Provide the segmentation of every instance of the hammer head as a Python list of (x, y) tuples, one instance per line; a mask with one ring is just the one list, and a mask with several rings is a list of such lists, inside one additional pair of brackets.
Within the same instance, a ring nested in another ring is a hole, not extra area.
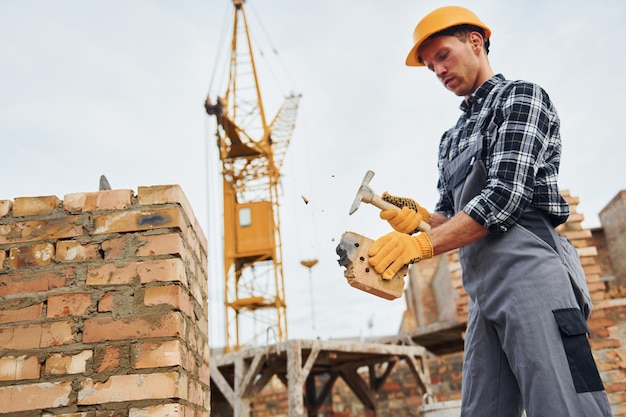
[(351, 215), (358, 209), (360, 204), (362, 201), (369, 202), (372, 200), (374, 193), (372, 189), (368, 185), (371, 180), (375, 174), (372, 170), (368, 170), (365, 175), (361, 184), (358, 190), (352, 205), (348, 214)]

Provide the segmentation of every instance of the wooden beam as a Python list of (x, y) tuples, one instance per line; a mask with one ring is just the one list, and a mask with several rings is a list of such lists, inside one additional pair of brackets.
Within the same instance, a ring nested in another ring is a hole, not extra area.
[(234, 413), (234, 417), (250, 417), (251, 401), (243, 396), (244, 388), (244, 384), (246, 380), (246, 376), (247, 370), (245, 365), (245, 361), (243, 357), (238, 357), (234, 363), (235, 372), (234, 385), (234, 392), (237, 400), (233, 407)]
[[(307, 406), (309, 411), (309, 415), (315, 416), (317, 412), (321, 406), (331, 393), (334, 385), (340, 374), (336, 372), (328, 372), (329, 378), (321, 387), (319, 395), (316, 398), (314, 392), (310, 395), (307, 389)], [(310, 384), (309, 379), (313, 381), (313, 385), (315, 384), (315, 380), (313, 375), (309, 375), (306, 382)]]
[(376, 372), (375, 365), (369, 365), (370, 387), (378, 393), (391, 372), (395, 366), (398, 361), (392, 360), (386, 362), (386, 367), (383, 373), (380, 377), (377, 377)]
[(223, 396), (234, 409), (234, 405), (237, 401), (237, 399), (234, 391), (216, 364), (212, 360), (210, 363), (210, 378), (220, 390)]
[(421, 386), (425, 393), (431, 394), (432, 392), (430, 383), (430, 379), (429, 370), (427, 365), (422, 359), (421, 362), (422, 367), (418, 361), (415, 357), (411, 355), (407, 355), (405, 358), (407, 364), (414, 375), (419, 385)]
[[(249, 366), (245, 369), (245, 373), (243, 378), (241, 382), (240, 390), (242, 398), (254, 397), (251, 393), (253, 389), (257, 377), (260, 369), (263, 363), (262, 362), (263, 355), (257, 353), (253, 358)], [(244, 365), (247, 361), (243, 361)]]
[(373, 410), (376, 415), (377, 402), (375, 394), (367, 385), (357, 371), (356, 367), (351, 369), (344, 369), (339, 373), (349, 387), (366, 408)]
[[(278, 375), (280, 379), (279, 372), (280, 368), (276, 362), (274, 362), (262, 370), (258, 378), (251, 388), (249, 393), (250, 397), (254, 397), (261, 391), (274, 375)], [(287, 386), (286, 382), (284, 386)]]
[(301, 379), (302, 367), (301, 344), (299, 340), (295, 340), (287, 345), (287, 370), (288, 392), (288, 404), (289, 408), (288, 415), (290, 417), (305, 417), (304, 411), (303, 390), (303, 386), (299, 382)]

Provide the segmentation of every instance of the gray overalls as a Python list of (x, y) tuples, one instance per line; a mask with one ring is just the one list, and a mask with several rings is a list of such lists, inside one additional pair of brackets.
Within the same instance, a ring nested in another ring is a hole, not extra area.
[[(569, 241), (556, 233), (554, 229), (538, 211), (529, 209), (517, 223), (502, 235), (489, 235), (477, 242), (460, 249), (463, 285), (470, 297), (468, 324), (465, 343), (462, 389), (462, 417), (519, 417), (525, 408), (528, 417), (601, 417), (611, 415), (609, 403), (588, 343), (586, 319), (590, 313), (591, 305), (584, 274), (576, 251)], [(472, 136), (476, 137), (472, 145), (443, 167), (444, 177), (451, 190), (455, 212), (459, 212), (486, 184), (486, 170), (481, 155), (485, 135), (497, 134), (491, 111), (508, 81), (495, 86), (487, 97)], [(480, 132), (480, 128), (489, 117), (493, 119), (486, 132)]]

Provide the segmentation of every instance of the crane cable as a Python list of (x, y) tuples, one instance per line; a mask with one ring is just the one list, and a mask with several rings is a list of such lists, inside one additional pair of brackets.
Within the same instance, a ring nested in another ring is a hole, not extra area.
[[(205, 162), (207, 214), (207, 238), (215, 240), (223, 235), (223, 231), (220, 226), (221, 208), (212, 201), (218, 202), (219, 198), (212, 199), (213, 195), (217, 196), (221, 193), (219, 179), (213, 175), (211, 168), (214, 160), (220, 159), (210, 144), (209, 136), (213, 134), (209, 132), (211, 124), (209, 117), (205, 117)], [(219, 280), (209, 278), (210, 292), (210, 300), (209, 304), (212, 309), (211, 314), (215, 323), (226, 322), (225, 313), (222, 306), (224, 302), (222, 295), (224, 289)], [(228, 16), (229, 8), (226, 6), (220, 35), (220, 39), (206, 97), (211, 94), (224, 46), (228, 43), (225, 41), (228, 29)], [(210, 336), (210, 341), (218, 345), (227, 343), (225, 331), (222, 326), (209, 326)], [(220, 259), (222, 250), (221, 239), (209, 243), (209, 258)], [(218, 262), (209, 262), (207, 274), (217, 277), (224, 273), (218, 269)]]
[[(277, 49), (271, 39), (268, 32), (265, 28), (259, 15), (254, 6), (251, 3), (249, 7), (251, 11), (252, 11), (259, 26), (265, 36), (270, 49), (278, 62), (282, 68), (285, 74), (288, 78), (292, 85), (294, 85), (293, 78), (291, 74), (288, 70), (284, 62), (279, 54)], [(268, 64), (268, 69), (277, 84), (284, 95), (288, 94), (280, 83), (281, 78), (272, 70), (272, 66)], [(258, 51), (261, 57), (265, 58), (262, 46), (255, 42)]]
[(217, 50), (216, 57), (214, 61), (214, 66), (212, 71), (208, 89), (207, 94), (207, 98), (211, 93), (216, 74), (218, 70), (218, 66), (226, 67), (220, 64), (220, 57), (224, 50), (224, 46), (228, 44), (225, 40), (228, 33), (228, 29), (227, 25), (229, 21), (228, 17), (229, 15), (229, 10), (227, 7), (225, 10), (224, 17), (222, 20), (222, 27), (220, 31), (220, 37)]

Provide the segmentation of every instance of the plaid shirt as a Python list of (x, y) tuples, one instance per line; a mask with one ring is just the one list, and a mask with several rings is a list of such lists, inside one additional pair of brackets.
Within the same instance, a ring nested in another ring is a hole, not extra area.
[[(554, 226), (563, 223), (569, 215), (569, 206), (559, 193), (557, 181), (561, 150), (558, 115), (546, 92), (539, 85), (517, 80), (509, 87), (510, 91), (504, 93), (498, 103), (489, 104), (496, 109), (494, 120), (498, 127), (493, 137), (487, 138), (483, 146), (483, 159), (487, 172), (487, 183), (480, 193), (468, 202), (462, 210), (494, 234), (502, 234), (515, 224), (527, 208), (534, 208), (544, 213)], [(440, 198), (435, 210), (451, 217), (454, 213), (450, 188), (443, 177), (442, 164), (445, 160), (451, 160), (476, 140), (479, 129), (489, 123), (492, 112), (482, 108), (492, 88), (501, 88), (507, 82), (499, 73), (481, 85), (460, 107), (463, 112), (456, 125), (443, 135), (439, 148), (439, 176), (438, 187)]]

